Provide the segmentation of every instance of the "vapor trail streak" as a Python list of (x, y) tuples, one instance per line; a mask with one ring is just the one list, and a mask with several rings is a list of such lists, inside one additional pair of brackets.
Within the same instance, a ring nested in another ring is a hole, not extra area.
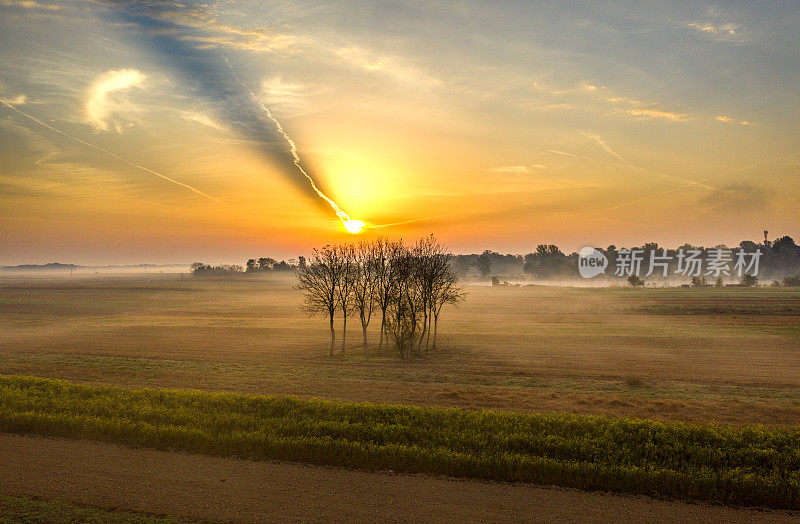
[(0, 103), (17, 113), (42, 126), (54, 132), (81, 144), (106, 154), (128, 165), (154, 175), (160, 178), (187, 189), (199, 195), (218, 203), (224, 203), (218, 199), (203, 192), (187, 184), (180, 182), (158, 172), (146, 167), (132, 162), (112, 152), (83, 140), (53, 127), (35, 117), (20, 110), (2, 99), (0, 99)]
[[(596, 213), (590, 216), (603, 212), (613, 211), (617, 209), (631, 205), (660, 196), (678, 191), (692, 185), (690, 182), (684, 185), (668, 189), (651, 194), (629, 201), (618, 204), (612, 207)], [(793, 155), (786, 155), (776, 158), (748, 165), (732, 171), (728, 171), (707, 177), (702, 179), (697, 183), (704, 182), (751, 169), (752, 168), (790, 158)], [(703, 186), (707, 188), (712, 186)]]
[(246, 83), (242, 81), (232, 67), (227, 57), (223, 57), (231, 72), (235, 78), (249, 94), (254, 101), (258, 106), (275, 125), (277, 130), (282, 136), (290, 147), (290, 151), (293, 158), (293, 162), (296, 167), (308, 180), (312, 188), (320, 198), (324, 199), (329, 204), (343, 224), (347, 224), (351, 219), (349, 215), (345, 212), (331, 199), (320, 190), (313, 179), (304, 169), (301, 165), (295, 142), (291, 139), (285, 131), (282, 125), (272, 114), (268, 107), (260, 101)]
[(434, 216), (411, 219), (403, 221), (384, 224), (380, 224), (365, 226), (370, 229), (378, 229), (408, 224), (413, 223), (426, 221), (444, 217), (447, 216), (451, 216), (451, 214), (443, 214)]
[(689, 185), (693, 185), (710, 190), (718, 190), (715, 187), (695, 181), (676, 176), (658, 172), (648, 169), (632, 165), (614, 150), (598, 135), (588, 133), (582, 130), (577, 130), (580, 134), (598, 144), (603, 149), (611, 155), (617, 158), (624, 163), (627, 167), (631, 169), (660, 177), (679, 181), (687, 183)]
[(596, 142), (601, 148), (611, 155), (617, 158), (621, 161), (627, 165), (629, 165), (627, 161), (620, 155), (616, 152), (598, 135), (590, 134), (582, 130), (579, 130), (579, 133), (585, 137)]

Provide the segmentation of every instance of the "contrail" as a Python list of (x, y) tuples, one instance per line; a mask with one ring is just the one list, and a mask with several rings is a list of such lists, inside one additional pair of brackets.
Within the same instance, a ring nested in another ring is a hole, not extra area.
[(550, 149), (544, 151), (560, 155), (572, 157), (577, 157), (577, 155), (570, 153), (562, 151), (556, 150), (548, 150)]
[(579, 133), (585, 137), (595, 142), (608, 153), (617, 158), (625, 164), (625, 166), (631, 169), (660, 177), (679, 181), (687, 183), (689, 185), (693, 185), (710, 190), (716, 190), (717, 188), (699, 182), (684, 178), (654, 171), (649, 169), (636, 166), (633, 165), (626, 160), (609, 146), (599, 135), (590, 134), (582, 130), (578, 130)]
[(408, 224), (413, 223), (426, 221), (444, 217), (448, 216), (452, 216), (452, 214), (441, 214), (443, 215), (438, 215), (427, 217), (416, 218), (403, 221), (384, 224), (370, 225), (365, 227), (369, 229), (378, 229)]
[(20, 110), (1, 98), (0, 103), (19, 114), (40, 125), (54, 132), (90, 148), (100, 151), (130, 166), (152, 174), (160, 178), (187, 189), (197, 194), (220, 204), (224, 203), (218, 199), (203, 192), (187, 184), (180, 182), (158, 172), (146, 167), (132, 162), (112, 152), (73, 136), (65, 132), (55, 128), (35, 117), (27, 113)]
[[(664, 190), (629, 201), (623, 202), (601, 212), (606, 212), (611, 211), (660, 196), (678, 191), (693, 184), (687, 183), (685, 185)], [(744, 171), (766, 164), (780, 161), (793, 156), (791, 155), (786, 155), (776, 158), (748, 165), (732, 171), (728, 171), (707, 177), (700, 180), (697, 184)], [(702, 185), (704, 186), (716, 190), (714, 187)]]
[(223, 56), (228, 67), (235, 78), (248, 93), (258, 106), (275, 125), (277, 130), (282, 136), (290, 147), (290, 151), (293, 159), (293, 163), (309, 182), (312, 188), (320, 198), (324, 199), (329, 204), (348, 231), (353, 232), (359, 232), (365, 225), (362, 221), (354, 220), (335, 203), (332, 199), (327, 196), (319, 189), (311, 176), (306, 172), (302, 166), (295, 142), (289, 136), (285, 131), (282, 125), (272, 114), (268, 107), (260, 101), (246, 83), (242, 81), (231, 65), (226, 56)]
[(585, 137), (590, 139), (594, 141), (603, 149), (608, 153), (617, 158), (621, 161), (627, 165), (629, 165), (627, 161), (610, 147), (606, 143), (599, 135), (595, 135), (587, 133), (583, 130), (579, 130), (579, 133)]

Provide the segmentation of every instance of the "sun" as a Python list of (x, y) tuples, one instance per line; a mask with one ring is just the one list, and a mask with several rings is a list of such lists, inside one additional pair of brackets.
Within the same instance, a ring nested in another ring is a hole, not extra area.
[(361, 233), (366, 224), (362, 220), (351, 219), (343, 222), (344, 227), (350, 234), (356, 234)]

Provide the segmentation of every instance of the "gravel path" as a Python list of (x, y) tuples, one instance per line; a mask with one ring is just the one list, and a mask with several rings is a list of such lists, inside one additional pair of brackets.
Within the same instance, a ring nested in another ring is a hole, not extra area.
[(24, 436), (0, 433), (0, 490), (4, 492), (114, 509), (125, 509), (188, 518), (241, 522), (282, 521), (432, 521), (487, 522), (497, 521), (578, 522), (629, 521), (652, 522), (800, 522), (800, 513), (775, 512), (661, 501), (648, 498), (539, 487), (526, 484), (501, 484), (418, 475), (398, 475), (280, 463), (260, 462), (132, 448), (94, 442)]

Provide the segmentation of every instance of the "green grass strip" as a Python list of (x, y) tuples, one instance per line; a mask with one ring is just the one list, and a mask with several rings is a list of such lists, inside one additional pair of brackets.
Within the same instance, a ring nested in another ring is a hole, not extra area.
[(135, 390), (74, 384), (64, 381), (14, 376), (0, 376), (0, 429), (4, 431), (89, 439), (144, 447), (264, 460), (282, 460), (365, 469), (415, 472), (515, 482), (519, 481), (592, 490), (602, 490), (733, 504), (800, 509), (800, 429), (739, 428), (559, 414), (532, 414), (350, 403), (321, 400), (175, 390)]
[(120, 510), (107, 510), (89, 506), (4, 494), (0, 494), (0, 523), (71, 523), (94, 524), (177, 524), (185, 521)]

